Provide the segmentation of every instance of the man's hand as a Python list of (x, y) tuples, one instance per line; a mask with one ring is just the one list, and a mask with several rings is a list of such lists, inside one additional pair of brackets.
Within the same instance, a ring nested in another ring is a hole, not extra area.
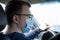
[(42, 24), (39, 28), (44, 31), (47, 31), (49, 29), (49, 25), (47, 24), (43, 25)]

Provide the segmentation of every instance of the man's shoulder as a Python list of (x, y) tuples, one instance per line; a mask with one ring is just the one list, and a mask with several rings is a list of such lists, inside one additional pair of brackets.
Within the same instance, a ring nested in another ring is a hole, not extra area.
[(12, 32), (14, 33), (11, 33), (7, 35), (10, 39), (15, 40), (32, 40), (30, 39), (25, 37), (25, 35), (21, 33), (16, 32)]

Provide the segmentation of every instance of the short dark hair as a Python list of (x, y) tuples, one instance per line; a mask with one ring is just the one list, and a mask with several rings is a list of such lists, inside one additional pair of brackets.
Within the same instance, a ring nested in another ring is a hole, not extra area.
[(26, 6), (31, 7), (30, 3), (23, 1), (12, 1), (8, 2), (8, 4), (6, 6), (5, 10), (7, 17), (8, 24), (10, 24), (14, 21), (12, 19), (13, 15), (17, 14), (18, 12), (21, 13), (22, 11), (22, 5), (28, 5)]

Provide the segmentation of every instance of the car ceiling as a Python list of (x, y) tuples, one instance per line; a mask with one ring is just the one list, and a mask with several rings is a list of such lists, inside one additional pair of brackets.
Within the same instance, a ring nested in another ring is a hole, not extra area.
[[(57, 0), (24, 0), (22, 1), (27, 1), (33, 4), (43, 2), (55, 1)], [(0, 2), (5, 4), (9, 1), (12, 1), (10, 0), (0, 0)], [(20, 1), (21, 0), (19, 0), (19, 1)]]

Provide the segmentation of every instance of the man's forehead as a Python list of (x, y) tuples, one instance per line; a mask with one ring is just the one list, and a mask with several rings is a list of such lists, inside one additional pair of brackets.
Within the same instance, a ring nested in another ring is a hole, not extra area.
[(25, 5), (22, 5), (22, 13), (26, 14), (24, 13), (28, 14), (29, 13), (30, 15), (30, 11), (29, 6)]
[(30, 8), (30, 7), (26, 5), (22, 5), (22, 7), (25, 7)]

